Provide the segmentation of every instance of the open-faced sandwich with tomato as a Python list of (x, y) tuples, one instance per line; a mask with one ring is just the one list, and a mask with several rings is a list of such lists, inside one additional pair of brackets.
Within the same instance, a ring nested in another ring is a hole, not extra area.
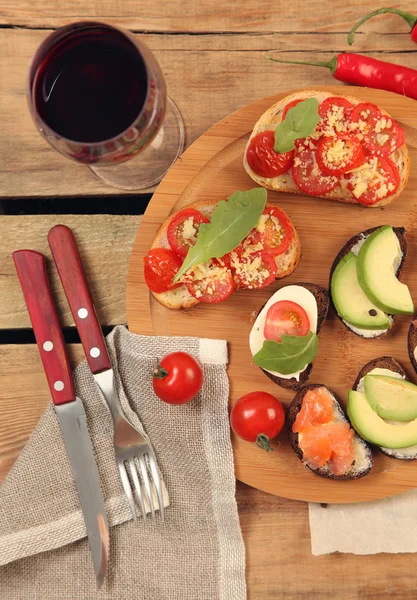
[(350, 239), (336, 257), (331, 269), (330, 278), (331, 297), (336, 313), (345, 326), (357, 335), (366, 338), (376, 338), (388, 332), (394, 324), (394, 315), (399, 314), (413, 315), (414, 307), (408, 286), (398, 280), (407, 255), (407, 245), (404, 228), (400, 227), (383, 226), (373, 228), (358, 234)]
[(264, 306), (260, 310), (250, 333), (249, 343), (254, 363), (261, 368), (268, 377), (278, 385), (285, 388), (298, 389), (308, 380), (312, 369), (312, 363), (318, 351), (318, 334), (326, 318), (329, 306), (329, 297), (326, 290), (315, 284), (307, 283), (300, 283), (286, 286), (275, 292)]
[(331, 390), (322, 384), (312, 384), (304, 387), (300, 390), (291, 403), (287, 415), (287, 430), (291, 446), (304, 465), (318, 475), (337, 480), (346, 480), (357, 479), (368, 474), (373, 465), (373, 459), (370, 447), (352, 428), (339, 403)]
[(306, 90), (286, 97), (274, 105), (263, 114), (255, 125), (244, 154), (244, 166), (247, 172), (256, 183), (269, 189), (281, 192), (300, 193), (346, 203), (374, 207), (386, 205), (398, 197), (407, 183), (410, 166), (403, 128), (382, 109), (372, 103), (362, 102), (351, 96), (334, 96), (327, 92)]
[(152, 246), (144, 260), (144, 274), (147, 285), (158, 302), (171, 309), (189, 308), (199, 303), (217, 303), (223, 301), (238, 289), (255, 289), (264, 288), (277, 279), (285, 278), (292, 273), (300, 260), (301, 250), (298, 235), (288, 215), (275, 205), (266, 202), (267, 192), (260, 187), (244, 192), (236, 192), (226, 201), (199, 201), (184, 208), (170, 216), (160, 228)]

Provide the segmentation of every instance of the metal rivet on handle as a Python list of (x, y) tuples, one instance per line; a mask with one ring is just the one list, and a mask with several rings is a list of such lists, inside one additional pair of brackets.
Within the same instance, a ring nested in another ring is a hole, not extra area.
[(64, 383), (62, 381), (58, 380), (59, 381), (54, 382), (54, 389), (57, 391), (62, 391), (64, 388)]
[(80, 308), (78, 311), (78, 315), (80, 319), (84, 319), (87, 318), (88, 314), (88, 310), (84, 308)]
[(53, 343), (52, 342), (48, 340), (49, 341), (45, 341), (43, 345), (43, 348), (46, 352), (50, 352), (54, 347)]
[(91, 347), (90, 353), (91, 357), (96, 358), (98, 358), (100, 356), (100, 352), (99, 348), (95, 347), (93, 347), (92, 349)]

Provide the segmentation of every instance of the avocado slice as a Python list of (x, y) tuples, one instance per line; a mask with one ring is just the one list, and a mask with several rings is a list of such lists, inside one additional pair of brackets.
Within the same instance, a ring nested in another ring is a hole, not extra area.
[(337, 312), (341, 318), (351, 325), (360, 328), (373, 330), (389, 329), (391, 325), (389, 317), (369, 300), (359, 284), (357, 276), (357, 259), (353, 252), (349, 252), (338, 263), (333, 273), (331, 280), (331, 296)]
[(408, 287), (397, 279), (396, 273), (401, 260), (401, 250), (398, 238), (391, 226), (384, 226), (371, 233), (360, 249), (357, 258), (357, 271), (358, 281), (360, 286), (370, 301), (383, 311), (392, 314), (406, 314), (410, 315), (414, 313), (414, 305)]
[(368, 402), (364, 393), (350, 390), (348, 394), (348, 399), (347, 412), (352, 425), (359, 435), (366, 440), (376, 445), (388, 448), (405, 448), (417, 444), (417, 419), (405, 423), (393, 424), (389, 424), (376, 414)]
[(370, 374), (365, 376), (364, 383), (364, 388), (367, 401), (375, 412), (382, 418), (399, 421), (410, 421), (417, 418), (417, 386), (403, 379), (381, 375), (372, 375)]

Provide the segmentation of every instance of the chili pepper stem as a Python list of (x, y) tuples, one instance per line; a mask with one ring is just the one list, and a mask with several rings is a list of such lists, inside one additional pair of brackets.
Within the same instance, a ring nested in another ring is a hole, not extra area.
[(158, 364), (154, 371), (153, 372), (153, 378), (161, 380), (165, 378), (168, 374), (168, 371), (165, 369), (158, 363)]
[(260, 448), (268, 452), (273, 450), (275, 449), (271, 447), (269, 437), (264, 434), (258, 434), (256, 441), (256, 445)]
[(335, 72), (337, 67), (337, 58), (336, 56), (329, 61), (325, 62), (326, 61), (299, 61), (283, 60), (274, 58), (266, 54), (262, 55), (268, 60), (284, 64), (298, 64), (302, 65), (313, 66), (324, 67), (329, 69), (333, 76)]
[(354, 35), (358, 28), (366, 21), (374, 16), (390, 13), (399, 15), (406, 20), (412, 30), (417, 23), (417, 16), (405, 11), (399, 9), (393, 8), (381, 8), (371, 12), (360, 19), (354, 26), (350, 31), (348, 35), (348, 44), (351, 45), (354, 43)]

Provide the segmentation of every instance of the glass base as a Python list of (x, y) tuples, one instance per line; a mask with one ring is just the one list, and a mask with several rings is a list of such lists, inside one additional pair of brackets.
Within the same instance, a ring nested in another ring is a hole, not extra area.
[(89, 166), (92, 172), (107, 185), (126, 190), (145, 190), (154, 186), (159, 183), (183, 151), (185, 138), (183, 118), (175, 104), (168, 96), (166, 113), (162, 127), (150, 145), (132, 159), (118, 165), (102, 166)]

